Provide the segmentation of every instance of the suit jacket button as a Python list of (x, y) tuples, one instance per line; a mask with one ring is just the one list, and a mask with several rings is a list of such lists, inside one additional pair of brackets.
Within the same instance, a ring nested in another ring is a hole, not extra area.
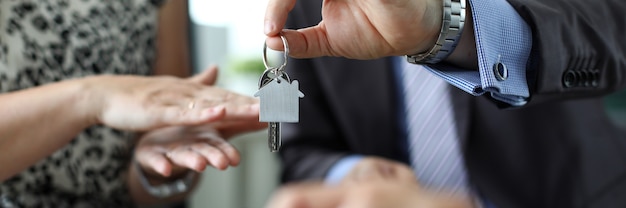
[(596, 87), (599, 85), (599, 73), (598, 71), (594, 71), (590, 73), (592, 77), (591, 86)]
[(565, 72), (562, 79), (564, 87), (568, 88), (573, 87), (578, 83), (578, 78), (577, 74), (573, 71), (571, 70), (569, 70)]
[(498, 62), (494, 64), (493, 67), (494, 74), (497, 80), (502, 81), (506, 80), (508, 76), (508, 70), (506, 66), (502, 63), (500, 62)]
[(583, 86), (586, 87), (590, 86), (591, 83), (590, 82), (591, 77), (587, 70), (583, 71), (580, 71), (579, 74), (580, 78), (580, 82), (581, 82), (579, 86)]

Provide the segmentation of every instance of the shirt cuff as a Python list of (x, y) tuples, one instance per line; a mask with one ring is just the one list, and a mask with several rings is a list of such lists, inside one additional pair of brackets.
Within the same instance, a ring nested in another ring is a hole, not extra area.
[(355, 165), (363, 159), (363, 156), (359, 155), (351, 155), (343, 158), (337, 161), (330, 169), (326, 175), (325, 179), (325, 183), (330, 185), (334, 185), (339, 184)]
[[(488, 93), (495, 99), (514, 106), (521, 106), (526, 104), (529, 96), (529, 90), (526, 75), (526, 68), (532, 48), (532, 34), (529, 26), (506, 0), (470, 0), (479, 66), (479, 71), (472, 71), (444, 65), (430, 65), (426, 67), (431, 72), (441, 77), (451, 84), (473, 95), (477, 96)], [(493, 68), (500, 63), (505, 67), (498, 71)]]

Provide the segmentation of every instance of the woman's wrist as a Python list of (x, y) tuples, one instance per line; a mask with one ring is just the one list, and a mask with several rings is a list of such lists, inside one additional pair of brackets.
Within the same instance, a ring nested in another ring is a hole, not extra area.
[(131, 173), (134, 174), (138, 181), (141, 185), (145, 191), (154, 197), (160, 198), (164, 198), (187, 192), (192, 188), (193, 184), (196, 179), (198, 174), (196, 172), (189, 170), (185, 170), (181, 172), (174, 173), (169, 176), (163, 176), (156, 172), (142, 167), (137, 160), (133, 160), (131, 167)]
[(170, 171), (168, 175), (163, 175), (154, 170), (150, 168), (143, 167), (139, 162), (135, 160), (136, 165), (134, 165), (138, 172), (142, 173), (150, 183), (150, 184), (155, 185), (163, 184), (165, 183), (169, 183), (178, 179), (184, 178), (191, 170), (185, 168), (179, 167), (173, 167), (171, 171)]
[(96, 83), (98, 79), (95, 75), (94, 77), (89, 77), (76, 79), (68, 81), (69, 89), (72, 96), (70, 102), (74, 108), (74, 112), (77, 112), (80, 119), (86, 126), (86, 127), (94, 125), (100, 124), (98, 117), (99, 113), (103, 107), (102, 96), (97, 91)]

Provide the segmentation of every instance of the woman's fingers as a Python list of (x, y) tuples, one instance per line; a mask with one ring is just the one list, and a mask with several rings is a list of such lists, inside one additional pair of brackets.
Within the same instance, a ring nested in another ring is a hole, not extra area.
[(242, 120), (257, 119), (258, 121), (258, 117), (260, 109), (260, 105), (257, 100), (251, 102), (244, 105), (231, 106), (227, 106), (227, 115), (226, 119), (231, 120)]
[(219, 72), (217, 65), (211, 65), (209, 68), (198, 74), (188, 79), (190, 80), (190, 81), (204, 85), (210, 86), (215, 84), (216, 81), (218, 76), (218, 70)]
[(213, 137), (207, 141), (207, 144), (217, 148), (222, 152), (224, 153), (228, 160), (228, 165), (233, 166), (237, 166), (240, 162), (240, 154), (239, 152), (232, 144), (221, 138), (219, 138)]
[(154, 107), (148, 114), (149, 117), (148, 120), (152, 121), (156, 127), (175, 125), (195, 125), (207, 123), (221, 119), (224, 117), (226, 112), (224, 106), (218, 106), (213, 108), (199, 109), (192, 109), (184, 108), (176, 106), (169, 106), (165, 107)]
[(174, 165), (182, 166), (195, 171), (200, 172), (204, 170), (208, 162), (203, 155), (193, 150), (189, 147), (184, 147), (182, 148), (180, 147), (169, 151), (165, 154)]
[[(231, 145), (226, 142), (222, 143), (216, 143), (212, 141), (204, 141), (179, 147), (166, 153), (167, 156), (173, 164), (191, 169), (199, 172), (204, 170), (208, 165), (220, 170), (224, 170), (229, 166), (235, 166), (239, 164), (240, 160), (239, 152)], [(206, 143), (210, 142), (214, 144)]]
[[(153, 92), (144, 102), (143, 110), (147, 110), (143, 113), (145, 120), (142, 125), (148, 127), (140, 130), (153, 129), (159, 127), (175, 125), (194, 125), (203, 124), (223, 119), (227, 116), (234, 119), (240, 118), (245, 119), (258, 116), (258, 99), (231, 92), (220, 88), (189, 83), (193, 81), (186, 80), (179, 85)], [(198, 82), (210, 83), (215, 80), (216, 70), (210, 69), (194, 78)], [(140, 105), (138, 110), (142, 110)]]
[(237, 166), (240, 161), (240, 156), (239, 152), (232, 144), (228, 142), (222, 137), (221, 133), (217, 133), (213, 127), (209, 126), (199, 126), (194, 129), (197, 139), (195, 143), (190, 148), (203, 155), (212, 166), (218, 169), (222, 170), (230, 166)]
[[(174, 164), (178, 165), (199, 171), (204, 170), (207, 165), (213, 166), (215, 169), (223, 170), (230, 166), (237, 166), (240, 161), (240, 155), (237, 149), (231, 144), (222, 138), (213, 130), (202, 130), (206, 127), (198, 127), (190, 132), (194, 135), (193, 139), (189, 138), (183, 140), (179, 140), (177, 144), (170, 144), (169, 146), (173, 147), (166, 154)], [(201, 156), (203, 160), (196, 158)], [(203, 161), (203, 163), (198, 161)]]
[(140, 148), (136, 150), (135, 159), (144, 170), (154, 172), (165, 177), (167, 177), (171, 175), (172, 166), (169, 160), (165, 156), (162, 151), (158, 151), (154, 149), (144, 148)]
[(218, 129), (222, 133), (225, 138), (241, 133), (248, 132), (264, 128), (268, 125), (258, 121), (259, 109), (259, 104), (236, 106), (218, 106), (209, 108), (195, 107), (192, 109), (176, 106), (154, 107), (148, 112), (146, 120), (148, 126), (153, 126), (152, 128), (175, 125), (197, 125), (213, 123), (211, 125)]
[(258, 122), (258, 117), (256, 117), (251, 120), (223, 120), (211, 125), (220, 130), (219, 131), (224, 138), (231, 138), (231, 137), (242, 133), (255, 131), (267, 128), (267, 122)]
[[(208, 161), (208, 165), (210, 165), (217, 169), (222, 170), (226, 169), (231, 164), (231, 160), (229, 155), (216, 146), (210, 145), (206, 143), (198, 143), (192, 146), (192, 150), (198, 153), (204, 157), (204, 159)], [(239, 160), (238, 155), (234, 159)]]

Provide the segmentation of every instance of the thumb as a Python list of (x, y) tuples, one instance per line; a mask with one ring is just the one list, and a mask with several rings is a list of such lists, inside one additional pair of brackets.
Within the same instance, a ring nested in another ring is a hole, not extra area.
[(150, 148), (146, 148), (138, 147), (135, 152), (135, 159), (138, 164), (137, 168), (143, 168), (143, 171), (150, 173), (153, 175), (156, 174), (167, 177), (171, 174), (171, 170), (172, 168), (170, 163), (163, 153), (154, 150), (150, 150)]
[(218, 75), (218, 67), (215, 65), (211, 65), (209, 68), (194, 76), (190, 78), (189, 77), (190, 81), (198, 83), (205, 85), (214, 85), (217, 79)]
[[(325, 56), (333, 56), (346, 55), (342, 54), (336, 54), (329, 45), (328, 38), (325, 31), (322, 26), (318, 25), (312, 27), (296, 30), (285, 29), (280, 33), (286, 38), (289, 48), (288, 56), (296, 58), (307, 58)], [(284, 51), (284, 46), (280, 36), (266, 37), (266, 43), (268, 48), (279, 51)]]

